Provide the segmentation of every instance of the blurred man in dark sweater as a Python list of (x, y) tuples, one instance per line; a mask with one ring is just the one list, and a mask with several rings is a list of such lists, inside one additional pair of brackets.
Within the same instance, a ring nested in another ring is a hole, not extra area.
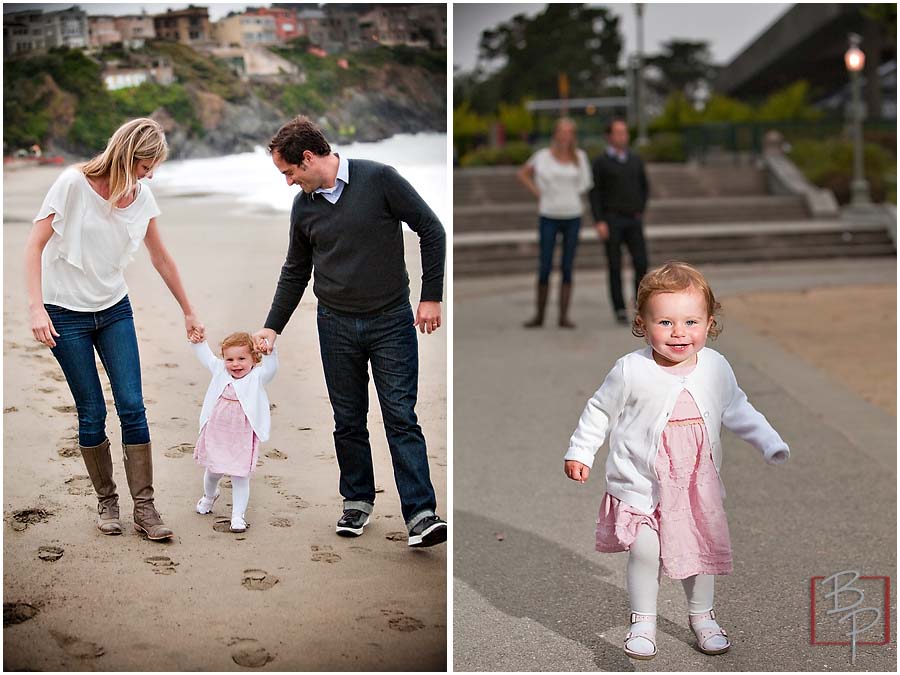
[[(343, 514), (335, 526), (338, 536), (360, 536), (374, 507), (376, 488), (367, 426), (369, 365), (380, 405), (410, 547), (429, 546), (447, 541), (447, 524), (435, 514), (436, 498), (430, 479), (425, 439), (416, 417), (418, 359), (416, 328), (429, 334), (440, 328), (445, 256), (445, 232), (438, 218), (414, 189), (394, 168), (374, 161), (353, 159), (334, 153), (318, 127), (307, 118), (299, 116), (281, 127), (269, 144), (273, 162), (289, 184), (302, 187), (292, 206), (289, 248), (264, 328), (253, 335), (268, 353), (296, 309), (314, 270), (313, 291), (318, 300), (317, 322), (324, 375), (335, 420), (334, 443), (340, 470), (340, 492), (344, 499)], [(422, 288), (415, 318), (410, 303), (409, 279), (405, 263), (402, 221), (419, 236), (422, 262)]]
[(622, 275), (621, 250), (623, 242), (627, 247), (634, 265), (635, 277), (635, 294), (638, 285), (647, 270), (647, 253), (643, 230), (643, 217), (649, 193), (649, 186), (642, 160), (635, 154), (629, 151), (629, 135), (626, 121), (616, 118), (609, 123), (606, 130), (608, 144), (605, 152), (593, 161), (594, 186), (590, 192), (590, 199), (596, 230), (605, 244), (608, 263), (610, 293), (616, 320), (621, 324), (630, 325), (622, 290)]

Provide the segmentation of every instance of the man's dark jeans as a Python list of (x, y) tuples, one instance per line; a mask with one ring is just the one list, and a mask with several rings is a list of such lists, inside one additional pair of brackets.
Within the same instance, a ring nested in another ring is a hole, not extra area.
[(341, 474), (339, 488), (346, 509), (355, 508), (371, 514), (375, 499), (375, 486), (372, 457), (367, 426), (368, 400), (368, 364), (371, 363), (372, 373), (380, 404), (403, 515), (408, 527), (412, 527), (423, 517), (434, 514), (436, 499), (430, 479), (425, 440), (415, 413), (418, 378), (418, 344), (411, 305), (407, 301), (381, 314), (362, 317), (338, 313), (319, 303), (317, 313), (317, 322), (324, 373), (335, 422), (334, 441)]
[(606, 219), (609, 230), (609, 236), (605, 243), (608, 265), (610, 293), (614, 311), (625, 310), (625, 303), (622, 290), (622, 243), (626, 245), (633, 262), (635, 275), (635, 300), (638, 286), (642, 278), (646, 273), (648, 263), (646, 245), (643, 232), (643, 224), (640, 218), (626, 216), (620, 214), (608, 213)]
[(113, 306), (97, 312), (75, 311), (48, 304), (44, 305), (58, 334), (52, 352), (62, 368), (76, 405), (79, 423), (79, 442), (82, 446), (91, 447), (101, 444), (106, 437), (105, 427), (107, 408), (95, 360), (95, 349), (109, 378), (116, 409), (120, 420), (123, 443), (130, 445), (148, 443), (150, 439), (142, 393), (139, 352), (130, 302), (127, 296)]

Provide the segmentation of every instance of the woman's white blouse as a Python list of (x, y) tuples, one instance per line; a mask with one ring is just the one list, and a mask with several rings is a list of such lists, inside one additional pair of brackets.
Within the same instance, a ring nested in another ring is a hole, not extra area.
[(42, 253), (42, 293), (44, 302), (76, 311), (99, 311), (112, 306), (125, 297), (128, 291), (123, 272), (144, 239), (150, 219), (161, 213), (150, 189), (146, 184), (140, 182), (137, 197), (128, 207), (114, 208), (93, 189), (82, 172), (77, 167), (70, 167), (62, 172), (48, 192), (34, 222), (54, 214), (52, 222), (53, 233)]
[(539, 202), (539, 215), (551, 218), (566, 219), (580, 217), (583, 210), (581, 195), (593, 188), (593, 180), (591, 170), (586, 153), (580, 149), (576, 150), (577, 163), (561, 163), (555, 159), (549, 148), (544, 148), (533, 154), (526, 163), (534, 168), (534, 179), (540, 193)]

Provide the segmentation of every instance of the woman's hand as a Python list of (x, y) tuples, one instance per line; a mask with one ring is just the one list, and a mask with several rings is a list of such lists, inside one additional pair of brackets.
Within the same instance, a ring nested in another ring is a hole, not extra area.
[(38, 341), (52, 348), (56, 346), (56, 341), (52, 338), (59, 336), (54, 327), (48, 313), (43, 306), (37, 306), (31, 310), (31, 327), (34, 338)]
[(566, 460), (564, 463), (564, 469), (568, 478), (583, 483), (588, 479), (590, 468), (586, 465), (580, 462), (573, 460)]
[(199, 318), (192, 314), (186, 314), (184, 318), (187, 337), (191, 342), (197, 343), (202, 342), (205, 338), (205, 326), (200, 322)]

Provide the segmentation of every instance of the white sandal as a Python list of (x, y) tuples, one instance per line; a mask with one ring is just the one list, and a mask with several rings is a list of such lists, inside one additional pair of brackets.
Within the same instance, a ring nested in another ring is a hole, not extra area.
[[(712, 609), (707, 612), (700, 614), (689, 614), (689, 623), (698, 640), (698, 649), (702, 652), (709, 655), (715, 655), (724, 653), (728, 651), (732, 645), (725, 630), (716, 624), (715, 613)], [(720, 636), (724, 637), (726, 644), (720, 647), (711, 648), (707, 645), (714, 636)], [(710, 621), (714, 623), (714, 626), (709, 626), (699, 629), (695, 628), (695, 623), (705, 622), (703, 621)]]
[(221, 494), (217, 491), (215, 495), (211, 498), (206, 497), (205, 494), (198, 500), (195, 511), (199, 514), (204, 515), (211, 513), (214, 504)]
[[(640, 614), (632, 611), (630, 619), (632, 627), (625, 636), (624, 652), (631, 658), (645, 660), (651, 659), (657, 655), (655, 620), (657, 615), (649, 614)], [(643, 638), (650, 642), (654, 650), (649, 653), (637, 651), (629, 648), (629, 642), (637, 638)], [(634, 624), (641, 622), (652, 622), (654, 623), (653, 628), (642, 628), (634, 629)]]

